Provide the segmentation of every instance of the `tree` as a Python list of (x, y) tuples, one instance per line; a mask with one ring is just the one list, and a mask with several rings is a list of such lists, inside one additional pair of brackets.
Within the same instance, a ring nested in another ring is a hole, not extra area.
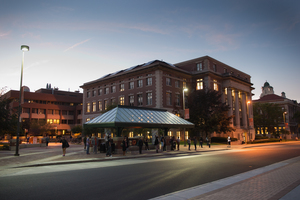
[(10, 106), (11, 100), (3, 98), (0, 97), (0, 134), (1, 136), (6, 134), (15, 135), (17, 131), (17, 123), (18, 119), (17, 118), (17, 114), (14, 109), (10, 108)]
[(76, 126), (71, 129), (72, 133), (82, 133), (83, 130), (81, 125), (78, 125)]
[(283, 113), (282, 109), (278, 104), (270, 103), (256, 103), (253, 105), (253, 109), (254, 125), (256, 130), (260, 127), (264, 128), (263, 129), (263, 133), (266, 134), (266, 127), (268, 131), (268, 132), (274, 135), (278, 135), (279, 134), (278, 130), (276, 133), (275, 128), (279, 126), (279, 123), (283, 121)]
[(32, 121), (30, 124), (30, 128), (29, 130), (30, 134), (35, 136), (46, 135), (49, 131), (50, 133), (50, 131), (52, 127), (52, 125), (47, 123), (48, 122), (42, 121)]
[(203, 133), (206, 138), (211, 133), (215, 132), (220, 133), (224, 133), (231, 132), (235, 130), (230, 125), (230, 121), (233, 116), (228, 116), (228, 112), (230, 107), (221, 101), (221, 95), (218, 91), (212, 90), (196, 90), (189, 95), (189, 101), (188, 99), (189, 104), (190, 116), (190, 121), (195, 124), (194, 132), (199, 133)]

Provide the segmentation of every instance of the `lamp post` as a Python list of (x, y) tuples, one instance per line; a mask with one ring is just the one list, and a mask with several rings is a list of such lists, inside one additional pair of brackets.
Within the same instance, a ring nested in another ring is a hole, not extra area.
[(19, 98), (18, 116), (17, 129), (17, 134), (16, 145), (16, 149), (15, 156), (19, 156), (19, 134), (20, 130), (21, 114), (21, 107), (22, 91), (22, 85), (23, 73), (24, 57), (24, 53), (27, 51), (29, 51), (29, 46), (25, 45), (23, 45), (22, 44), (21, 49), (23, 52), (22, 58), (21, 71), (20, 85)]
[[(189, 91), (188, 90), (187, 88), (183, 88), (183, 106), (184, 120), (185, 118), (185, 94), (184, 96), (185, 91)], [(184, 129), (184, 147), (186, 147), (186, 143), (185, 132), (185, 127)]]

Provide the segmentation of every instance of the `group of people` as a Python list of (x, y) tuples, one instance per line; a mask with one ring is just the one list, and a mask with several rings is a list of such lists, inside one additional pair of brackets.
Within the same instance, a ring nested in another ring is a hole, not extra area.
[[(193, 141), (195, 148), (196, 151), (197, 149), (197, 138), (196, 136), (192, 138), (194, 139), (190, 140), (192, 139), (190, 138), (189, 137), (187, 141), (189, 148), (190, 151), (191, 149), (190, 150), (191, 142), (192, 140)], [(199, 139), (199, 147), (203, 148), (203, 139), (201, 136)], [(209, 138), (207, 136), (206, 139), (205, 138), (208, 147), (210, 148), (211, 142)]]
[(94, 137), (89, 136), (85, 137), (84, 137), (83, 141), (84, 145), (84, 150), (86, 150), (86, 154), (90, 154), (90, 148), (92, 148), (91, 151), (92, 149), (93, 153), (97, 154), (98, 148), (97, 150), (98, 146), (98, 142), (99, 142), (97, 138), (98, 137)]

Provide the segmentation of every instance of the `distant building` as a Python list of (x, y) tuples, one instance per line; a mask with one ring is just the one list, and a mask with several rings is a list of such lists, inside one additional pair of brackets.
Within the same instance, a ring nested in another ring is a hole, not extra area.
[[(162, 61), (156, 60), (143, 64), (138, 65), (109, 74), (95, 80), (85, 83), (80, 87), (83, 88), (83, 123), (100, 115), (102, 111), (106, 109), (108, 105), (113, 104), (147, 107), (165, 109), (179, 116), (183, 116), (183, 89), (188, 87), (188, 91), (184, 93), (186, 98), (190, 92), (197, 90), (213, 89), (222, 92), (223, 95), (222, 100), (230, 106), (229, 116), (234, 115), (232, 122), (232, 126), (237, 129), (232, 136), (241, 140), (248, 139), (246, 140), (254, 139), (254, 134), (253, 123), (248, 124), (248, 118), (252, 119), (252, 104), (247, 105), (247, 101), (251, 101), (252, 93), (252, 89), (251, 76), (227, 65), (208, 56), (202, 57), (182, 62), (176, 64), (172, 64)], [(183, 130), (171, 129), (169, 135), (184, 137)], [(186, 133), (184, 138), (188, 138), (188, 133)], [(186, 108), (188, 108), (188, 103), (186, 99)], [(246, 136), (250, 132), (250, 136)]]
[[(30, 92), (29, 88), (23, 85), (23, 91), (21, 103), (22, 110), (21, 115), (22, 122), (44, 121), (52, 125), (51, 135), (59, 135), (70, 134), (71, 128), (77, 125), (82, 125), (82, 93), (76, 92), (61, 91), (56, 88), (51, 88), (51, 85), (47, 85), (46, 89), (40, 89), (34, 92)], [(19, 104), (19, 91), (14, 90), (10, 90), (0, 98), (4, 98), (13, 100), (10, 107), (17, 109)]]
[[(284, 92), (281, 93), (281, 96), (274, 94), (274, 91), (272, 86), (266, 81), (262, 87), (262, 92), (260, 96), (260, 99), (254, 100), (253, 101), (254, 105), (256, 103), (271, 103), (278, 104), (282, 109), (282, 116), (283, 114), (282, 121), (277, 128), (276, 126), (274, 130), (278, 130), (285, 129), (291, 132), (292, 135), (287, 136), (290, 137), (294, 134), (298, 134), (299, 132), (299, 125), (293, 117), (296, 111), (300, 111), (300, 104), (295, 100), (291, 100), (287, 98)], [(264, 127), (260, 127), (256, 130), (256, 134), (263, 134), (263, 130), (264, 128), (267, 135), (269, 134), (266, 128)]]

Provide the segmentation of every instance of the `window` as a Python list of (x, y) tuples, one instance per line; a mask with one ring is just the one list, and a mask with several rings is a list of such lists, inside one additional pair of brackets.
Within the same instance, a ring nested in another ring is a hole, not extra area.
[(46, 110), (44, 109), (39, 109), (39, 114), (45, 114), (46, 112)]
[(53, 110), (51, 109), (49, 109), (48, 112), (48, 114), (53, 114)]
[(137, 96), (138, 100), (138, 105), (140, 105), (138, 106), (143, 105), (143, 98), (142, 94), (138, 94)]
[(60, 110), (54, 110), (54, 114), (56, 115), (60, 115)]
[(216, 72), (217, 70), (216, 64), (214, 64), (213, 67), (213, 71)]
[(109, 88), (107, 88), (109, 87), (105, 88), (105, 94), (109, 94)]
[(134, 96), (132, 95), (130, 96), (129, 97), (129, 104), (130, 106), (134, 106)]
[(81, 115), (81, 110), (78, 110), (77, 113), (79, 115)]
[(176, 106), (180, 106), (180, 94), (176, 94), (175, 97)]
[(227, 69), (225, 67), (224, 69), (224, 73), (227, 73)]
[(99, 111), (102, 111), (102, 102), (100, 101), (98, 101), (98, 107)]
[(214, 84), (214, 90), (217, 91), (218, 91), (218, 87), (217, 80), (213, 80)]
[(67, 115), (74, 115), (74, 111), (69, 111), (69, 114)]
[(87, 92), (87, 98), (91, 97), (90, 96), (90, 92)]
[(107, 110), (108, 104), (107, 100), (104, 101), (104, 106), (105, 110)]
[(146, 78), (146, 85), (148, 86), (152, 85), (152, 77), (148, 78)]
[(180, 87), (180, 83), (177, 79), (175, 82), (175, 87), (178, 88)]
[(197, 63), (197, 71), (202, 71), (203, 69), (202, 63)]
[(102, 95), (102, 89), (98, 89), (98, 95)]
[(186, 86), (186, 82), (184, 80), (183, 82), (183, 88), (188, 88)]
[(112, 100), (111, 98), (111, 105), (115, 105), (116, 103), (116, 101), (114, 97)]
[(152, 105), (152, 93), (150, 92), (146, 94), (147, 96), (147, 105)]
[(129, 89), (134, 89), (134, 82), (129, 82)]
[(96, 90), (93, 90), (93, 97), (96, 96)]
[(124, 96), (123, 96), (119, 98), (119, 105), (124, 105)]
[(166, 78), (166, 85), (171, 86), (171, 78)]
[(197, 79), (197, 84), (196, 89), (198, 90), (202, 90), (203, 88), (203, 79)]
[(61, 120), (61, 124), (67, 124), (67, 120)]
[(92, 111), (95, 112), (96, 112), (96, 102), (93, 102), (93, 106)]
[(36, 108), (32, 108), (32, 113), (37, 114), (38, 114), (38, 109)]
[(111, 93), (115, 93), (116, 91), (116, 86), (111, 86)]
[(23, 113), (30, 113), (30, 108), (23, 108)]
[(142, 87), (143, 85), (143, 80), (138, 80), (137, 83), (137, 87)]
[(87, 103), (87, 111), (89, 114), (90, 110), (90, 103)]
[(167, 92), (166, 95), (166, 101), (167, 105), (171, 105), (171, 101), (172, 103), (171, 98), (171, 93)]
[(118, 86), (120, 86), (120, 90), (118, 91), (124, 91), (124, 83), (123, 83)]

